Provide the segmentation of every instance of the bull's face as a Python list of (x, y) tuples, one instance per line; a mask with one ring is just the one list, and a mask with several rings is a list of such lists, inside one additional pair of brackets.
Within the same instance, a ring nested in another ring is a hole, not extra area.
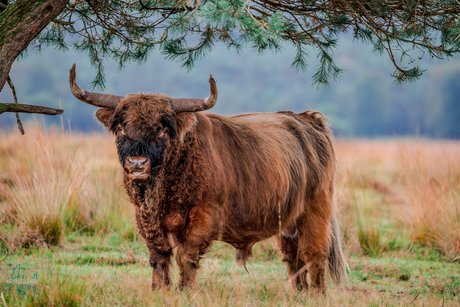
[(214, 80), (210, 75), (211, 93), (206, 99), (174, 99), (162, 94), (133, 94), (126, 97), (88, 92), (78, 86), (76, 82), (75, 63), (70, 71), (69, 80), (70, 88), (75, 97), (89, 104), (101, 107), (96, 113), (97, 119), (102, 123), (115, 135), (117, 148), (120, 161), (123, 166), (126, 175), (130, 180), (139, 182), (150, 180), (157, 170), (164, 162), (169, 153), (172, 144), (182, 141), (184, 136), (196, 122), (196, 118), (193, 112), (205, 110), (213, 107), (217, 101), (217, 88)]
[[(178, 135), (176, 120), (177, 116), (171, 107), (170, 100), (172, 99), (164, 95), (142, 94), (130, 95), (121, 101), (115, 109), (104, 108), (100, 109), (96, 112), (96, 116), (100, 122), (104, 124), (115, 136), (118, 153), (120, 161), (128, 178), (135, 181), (142, 181), (149, 180), (155, 172), (163, 163), (168, 153), (171, 144)], [(183, 116), (178, 113), (180, 121)], [(186, 131), (180, 131), (182, 134)]]

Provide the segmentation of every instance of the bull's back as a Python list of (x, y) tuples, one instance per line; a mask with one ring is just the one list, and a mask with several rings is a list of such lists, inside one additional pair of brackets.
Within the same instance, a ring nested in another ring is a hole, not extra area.
[(223, 210), (226, 228), (224, 235), (228, 240), (251, 240), (251, 238), (269, 237), (281, 228), (285, 227), (303, 211), (308, 198), (313, 196), (324, 178), (324, 162), (318, 151), (323, 151), (316, 138), (321, 138), (321, 131), (308, 121), (308, 114), (283, 113), (260, 113), (240, 115), (229, 117), (212, 114), (207, 114), (198, 120), (207, 125), (212, 137), (204, 138), (202, 142), (210, 165), (209, 170), (213, 179), (215, 199)]

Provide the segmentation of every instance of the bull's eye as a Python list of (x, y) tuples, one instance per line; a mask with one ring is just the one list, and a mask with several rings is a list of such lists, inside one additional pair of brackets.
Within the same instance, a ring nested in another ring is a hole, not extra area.
[(118, 129), (117, 127), (116, 132), (118, 135), (123, 134), (124, 134), (124, 130), (122, 126), (118, 126)]
[(163, 133), (165, 134), (169, 134), (169, 128), (167, 127), (163, 129)]

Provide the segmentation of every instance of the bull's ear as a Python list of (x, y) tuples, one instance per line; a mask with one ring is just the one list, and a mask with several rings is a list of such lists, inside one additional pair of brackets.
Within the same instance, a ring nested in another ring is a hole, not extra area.
[(102, 108), (98, 109), (95, 115), (98, 120), (105, 126), (108, 128), (109, 122), (109, 121), (115, 110), (112, 108)]
[(182, 141), (183, 143), (184, 138), (186, 135), (188, 131), (189, 131), (196, 125), (197, 121), (196, 115), (193, 113), (178, 113), (176, 116), (176, 121), (177, 133), (181, 143)]

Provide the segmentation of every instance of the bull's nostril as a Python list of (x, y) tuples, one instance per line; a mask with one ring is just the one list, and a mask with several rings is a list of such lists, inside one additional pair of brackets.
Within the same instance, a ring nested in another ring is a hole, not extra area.
[(140, 167), (138, 166), (145, 167), (148, 163), (148, 158), (127, 157), (127, 164), (130, 166), (135, 166)]

